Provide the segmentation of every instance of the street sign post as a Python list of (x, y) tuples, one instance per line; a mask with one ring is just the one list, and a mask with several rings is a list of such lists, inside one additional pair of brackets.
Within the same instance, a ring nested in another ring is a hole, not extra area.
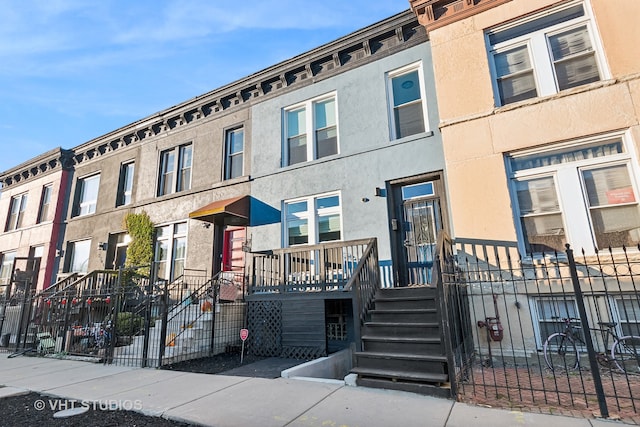
[(242, 341), (241, 358), (241, 365), (243, 362), (244, 351), (245, 345), (245, 341), (247, 340), (249, 332), (248, 329), (241, 329), (240, 332), (240, 337)]

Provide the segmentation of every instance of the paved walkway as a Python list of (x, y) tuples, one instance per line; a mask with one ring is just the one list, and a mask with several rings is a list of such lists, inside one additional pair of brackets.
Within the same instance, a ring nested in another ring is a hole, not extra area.
[(0, 355), (0, 386), (0, 398), (28, 390), (60, 398), (81, 401), (116, 401), (125, 407), (135, 405), (141, 407), (141, 412), (198, 425), (242, 427), (246, 426), (353, 427), (425, 426), (432, 427), (501, 427), (524, 426), (575, 427), (610, 427), (623, 424), (611, 421), (583, 419), (477, 407), (461, 403), (409, 393), (346, 386), (338, 382), (319, 382), (280, 378), (272, 379), (187, 373), (166, 370), (131, 368), (65, 360), (23, 357), (7, 359), (6, 355)]

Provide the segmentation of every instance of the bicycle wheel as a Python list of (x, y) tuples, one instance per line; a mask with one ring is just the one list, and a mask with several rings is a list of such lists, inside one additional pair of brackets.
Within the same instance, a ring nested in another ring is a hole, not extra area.
[(576, 370), (579, 366), (579, 355), (577, 347), (573, 339), (562, 333), (554, 333), (548, 337), (543, 346), (543, 351), (546, 364), (552, 371), (561, 370)]
[(640, 374), (640, 337), (636, 336), (624, 336), (615, 341), (611, 349), (611, 355), (618, 369), (626, 373), (631, 373)]

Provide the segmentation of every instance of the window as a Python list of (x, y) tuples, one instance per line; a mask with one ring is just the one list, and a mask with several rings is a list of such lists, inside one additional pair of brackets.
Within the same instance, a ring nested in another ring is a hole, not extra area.
[(88, 267), (90, 254), (91, 240), (81, 240), (83, 241), (70, 242), (68, 248), (67, 272), (87, 273)]
[[(549, 335), (558, 332), (562, 332), (567, 328), (563, 319), (573, 318), (576, 319), (580, 317), (577, 308), (575, 299), (564, 295), (554, 297), (547, 297), (531, 299), (531, 306), (533, 317), (535, 322), (534, 327), (536, 331), (536, 340), (540, 348)], [(579, 319), (571, 322), (579, 326)], [(580, 329), (576, 329), (575, 332), (581, 334)]]
[(288, 246), (304, 244), (313, 244), (341, 239), (341, 219), (340, 194), (329, 194), (285, 202), (285, 240)]
[(155, 258), (156, 278), (169, 281), (172, 281), (183, 274), (186, 256), (187, 234), (187, 222), (174, 224), (156, 228)]
[(594, 33), (583, 3), (572, 2), (569, 6), (558, 7), (531, 17), (515, 26), (511, 25), (488, 33), (488, 42), (490, 46), (490, 60), (494, 76), (494, 88), (497, 105), (504, 105), (526, 99), (553, 94), (563, 90), (597, 81), (602, 80), (602, 67), (595, 48), (596, 42), (593, 37)]
[(335, 95), (316, 99), (285, 109), (286, 142), (285, 147), (285, 165), (291, 165), (330, 156), (338, 153), (338, 137), (336, 103)]
[(49, 208), (51, 201), (52, 193), (53, 189), (52, 185), (47, 185), (43, 187), (38, 216), (37, 223), (41, 223), (49, 220)]
[(425, 110), (422, 80), (422, 67), (419, 63), (418, 65), (412, 65), (388, 74), (388, 84), (392, 118), (391, 122), (392, 134), (393, 139), (399, 139), (408, 136), (425, 132), (426, 128)]
[(163, 151), (160, 158), (160, 170), (158, 194), (160, 196), (191, 189), (192, 150), (192, 144), (186, 144), (169, 150)]
[(637, 185), (635, 174), (635, 164), (622, 136), (605, 139), (597, 139), (559, 147), (543, 152), (532, 152), (509, 156), (508, 165), (511, 171), (512, 197), (516, 206), (517, 223), (525, 251), (529, 253), (564, 251), (566, 242), (591, 254), (597, 248), (633, 247), (640, 243), (640, 216)]
[(132, 201), (133, 179), (135, 167), (135, 162), (128, 162), (121, 165), (120, 171), (118, 188), (117, 201), (116, 206), (122, 206), (130, 204)]
[(14, 261), (16, 257), (16, 251), (11, 251), (0, 254), (0, 285), (8, 285), (11, 281), (11, 276), (13, 268)]
[(75, 216), (81, 216), (95, 213), (97, 202), (99, 189), (100, 175), (99, 174), (88, 177), (79, 179), (77, 185), (77, 194)]
[(12, 197), (9, 210), (9, 215), (5, 229), (5, 231), (9, 231), (14, 230), (21, 228), (23, 224), (24, 214), (26, 209), (27, 201), (27, 193), (20, 195)]
[(616, 308), (622, 335), (631, 335), (640, 336), (640, 302), (635, 295), (625, 297), (621, 297), (615, 300)]
[(243, 176), (244, 172), (243, 154), (244, 150), (244, 132), (243, 128), (236, 128), (227, 131), (225, 139), (225, 179), (231, 179)]

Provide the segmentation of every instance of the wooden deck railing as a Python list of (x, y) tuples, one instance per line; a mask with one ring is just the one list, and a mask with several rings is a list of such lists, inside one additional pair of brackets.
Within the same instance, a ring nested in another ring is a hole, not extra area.
[(342, 242), (335, 242), (313, 245), (273, 250), (268, 253), (254, 253), (251, 260), (249, 294), (262, 293), (319, 292), (343, 290), (352, 278), (367, 249), (375, 239), (367, 239)]

